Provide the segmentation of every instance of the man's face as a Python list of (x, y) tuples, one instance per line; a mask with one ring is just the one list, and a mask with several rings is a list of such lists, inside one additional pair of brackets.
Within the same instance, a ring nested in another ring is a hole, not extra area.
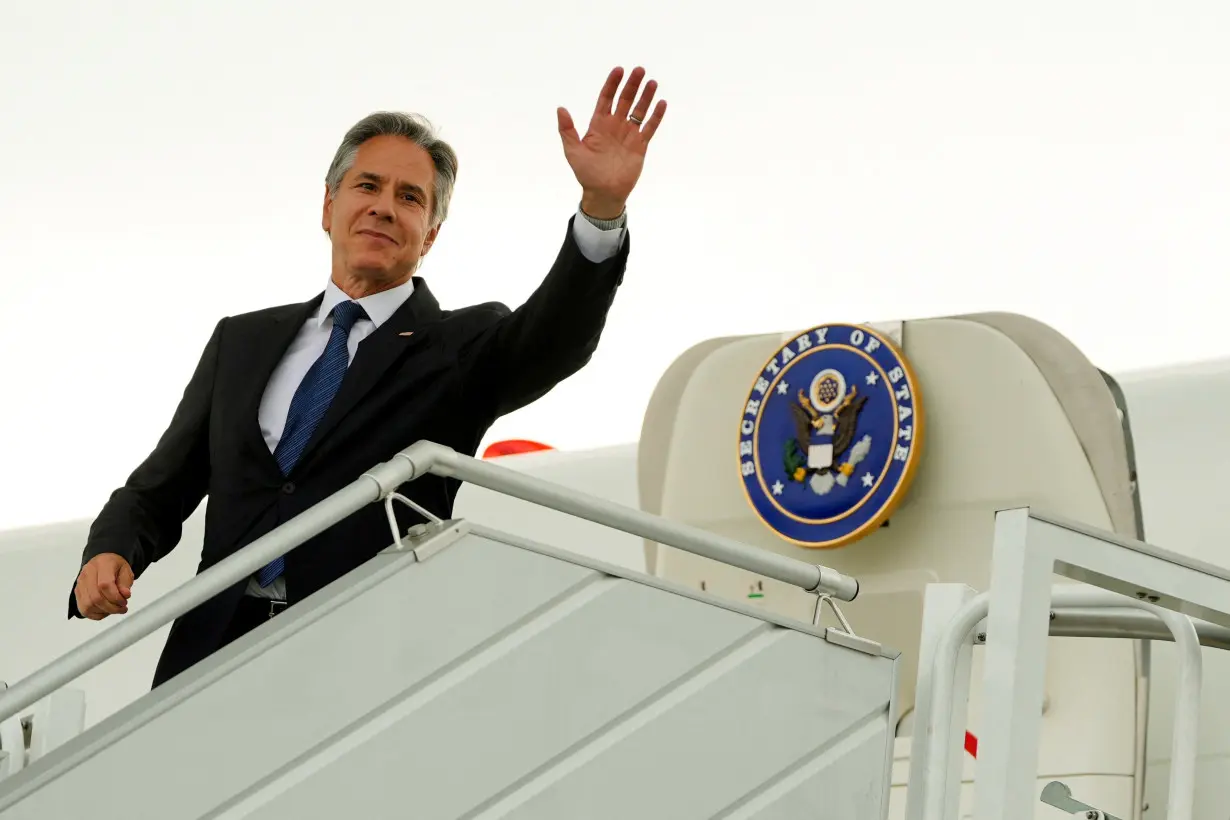
[(341, 287), (362, 285), (362, 290), (374, 292), (401, 284), (413, 275), (419, 259), (428, 252), (438, 232), (438, 227), (431, 227), (431, 219), (434, 166), (428, 153), (421, 147), (402, 137), (382, 136), (367, 141), (360, 146), (353, 166), (345, 175), (334, 198), (330, 199), (326, 190), (322, 226), (331, 237), (334, 281)]

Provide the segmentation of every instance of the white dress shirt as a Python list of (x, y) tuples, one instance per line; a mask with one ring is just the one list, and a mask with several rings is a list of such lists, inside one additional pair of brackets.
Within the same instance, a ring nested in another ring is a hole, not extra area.
[[(293, 395), (312, 364), (322, 355), (332, 331), (333, 322), (330, 313), (337, 304), (350, 298), (330, 280), (327, 284), (321, 305), (316, 313), (305, 321), (272, 374), (259, 406), (258, 419), (263, 438), (270, 451), (274, 451), (281, 437)], [(358, 345), (392, 316), (413, 293), (414, 283), (412, 279), (397, 287), (356, 300), (368, 314), (355, 322), (348, 336), (349, 360), (353, 361)], [(626, 224), (609, 229), (597, 227), (578, 209), (573, 225), (573, 235), (582, 254), (593, 263), (608, 260), (618, 252), (626, 232)], [(253, 575), (245, 593), (255, 597), (278, 600), (286, 600), (284, 575), (263, 589)]]

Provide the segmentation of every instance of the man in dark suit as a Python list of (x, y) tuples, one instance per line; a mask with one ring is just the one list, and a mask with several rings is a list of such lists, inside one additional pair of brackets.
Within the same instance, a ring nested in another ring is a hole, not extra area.
[[(346, 134), (327, 173), (322, 222), (332, 244), (332, 274), (325, 292), (308, 301), (225, 318), (217, 324), (166, 432), (150, 455), (109, 499), (91, 528), (69, 605), (69, 616), (96, 619), (126, 612), (134, 580), (177, 545), (184, 521), (208, 495), (201, 570), (205, 570), (330, 495), (416, 440), (433, 440), (472, 456), (492, 421), (537, 399), (586, 364), (595, 349), (630, 252), (624, 205), (640, 176), (647, 147), (666, 111), (661, 100), (649, 115), (657, 84), (636, 68), (617, 97), (624, 70), (617, 68), (606, 78), (585, 138), (580, 138), (566, 109), (556, 111), (564, 154), (582, 190), (580, 209), (569, 222), (562, 247), (542, 284), (517, 311), (496, 302), (444, 311), (416, 271), (435, 241), (448, 209), (457, 170), (457, 157), (421, 117), (383, 112), (364, 118)], [(269, 618), (355, 568), (389, 545), (390, 534), (382, 505), (370, 505), (175, 621), (155, 673), (156, 687)], [(428, 475), (399, 490), (442, 519), (450, 516), (458, 482)], [(396, 511), (402, 529), (419, 520), (399, 504)]]

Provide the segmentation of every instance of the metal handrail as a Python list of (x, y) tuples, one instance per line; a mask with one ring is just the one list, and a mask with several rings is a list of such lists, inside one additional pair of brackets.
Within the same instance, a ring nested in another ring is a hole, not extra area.
[(828, 594), (848, 602), (858, 594), (858, 581), (826, 567), (813, 565), (583, 493), (474, 458), (433, 442), (419, 441), (367, 472), (350, 484), (136, 612), (126, 616), (113, 627), (53, 661), (0, 694), (0, 718), (2, 722), (170, 622), (245, 579), (276, 558), (285, 554), (367, 505), (383, 500), (404, 483), (429, 473), (454, 478), (570, 514), (817, 593)]
[[(1190, 820), (1194, 798), (1202, 667), (1201, 642), (1193, 619), (1186, 615), (1100, 588), (1064, 584), (1052, 587), (1053, 610), (1101, 608), (1106, 610), (1101, 627), (1118, 619), (1123, 609), (1139, 610), (1163, 623), (1180, 649), (1179, 670), (1171, 754), (1170, 796), (1167, 816), (1179, 820)], [(970, 641), (977, 626), (988, 614), (991, 594), (983, 592), (970, 599), (951, 619), (940, 636), (928, 673), (932, 681), (929, 719), (922, 732), (928, 746), (923, 795), (911, 795), (911, 801), (921, 800), (923, 820), (941, 820), (945, 805), (949, 737), (955, 705), (953, 696), (958, 652), (963, 644)], [(1134, 620), (1125, 619), (1128, 631), (1137, 626)]]
[[(457, 453), (449, 448), (421, 441), (428, 449), (431, 466), (426, 470), (435, 474), (455, 478), (585, 519), (798, 587), (806, 591), (830, 595), (842, 601), (854, 601), (859, 591), (858, 581), (833, 569), (754, 547), (707, 531), (573, 490), (569, 488)], [(413, 447), (394, 458), (408, 458)]]
[[(1174, 634), (1151, 614), (1133, 609), (1116, 610), (1112, 608), (1102, 609), (1090, 607), (1053, 608), (1048, 635), (1051, 637), (1112, 638), (1123, 639), (1138, 639), (1174, 642)], [(1202, 646), (1223, 650), (1230, 650), (1230, 629), (1195, 617), (1191, 620)]]

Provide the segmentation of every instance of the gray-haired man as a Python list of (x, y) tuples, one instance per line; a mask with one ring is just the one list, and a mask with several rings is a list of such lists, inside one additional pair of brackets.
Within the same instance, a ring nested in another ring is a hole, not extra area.
[[(328, 170), (321, 222), (331, 241), (332, 274), (324, 292), (308, 301), (225, 318), (217, 324), (166, 432), (150, 455), (111, 497), (92, 526), (69, 605), (69, 617), (101, 618), (126, 612), (135, 578), (178, 544), (184, 519), (208, 496), (201, 571), (322, 500), (416, 440), (429, 439), (473, 455), (492, 421), (539, 398), (590, 360), (630, 253), (624, 206), (641, 173), (647, 147), (666, 111), (663, 101), (650, 110), (657, 86), (637, 67), (619, 94), (622, 68), (609, 73), (583, 139), (565, 109), (556, 112), (564, 154), (582, 190), (580, 209), (569, 222), (562, 248), (542, 284), (517, 311), (494, 302), (455, 310), (443, 310), (416, 272), (445, 222), (457, 172), (457, 157), (421, 117), (385, 112), (370, 115), (349, 130)], [(175, 621), (159, 663), (153, 685), (164, 682), (279, 612), (353, 569), (387, 546), (389, 535), (383, 508), (376, 504), (350, 517)], [(401, 492), (441, 518), (450, 516), (457, 483), (430, 475), (401, 488)], [(400, 504), (395, 508), (403, 529), (418, 520)]]

